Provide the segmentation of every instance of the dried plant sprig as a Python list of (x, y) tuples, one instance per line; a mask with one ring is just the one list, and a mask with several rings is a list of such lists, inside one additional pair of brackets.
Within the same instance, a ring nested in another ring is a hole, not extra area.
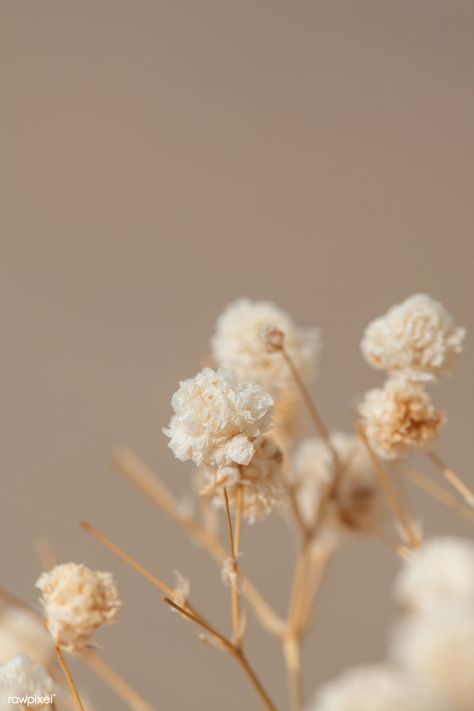
[[(218, 565), (222, 565), (227, 556), (227, 552), (217, 536), (209, 533), (194, 517), (183, 515), (176, 498), (156, 475), (151, 470), (140, 457), (127, 448), (120, 448), (114, 458), (114, 466), (132, 483), (148, 496), (166, 513), (188, 533), (195, 542), (208, 552)], [(241, 574), (241, 592), (252, 607), (264, 628), (273, 634), (280, 636), (285, 631), (285, 622), (246, 576)]]
[(248, 660), (242, 649), (241, 645), (236, 644), (227, 638), (217, 630), (214, 626), (207, 622), (201, 617), (197, 617), (191, 612), (182, 607), (171, 599), (165, 596), (163, 599), (166, 604), (188, 619), (204, 629), (206, 633), (216, 640), (221, 648), (231, 654), (236, 660), (244, 671), (257, 692), (268, 711), (277, 711), (276, 708)]
[(68, 684), (70, 691), (78, 711), (85, 711), (82, 701), (70, 670), (61, 648), (58, 644), (55, 648), (56, 655), (60, 666)]
[(236, 532), (234, 533), (227, 489), (224, 487), (223, 492), (230, 549), (230, 553), (232, 565), (232, 575), (230, 576), (232, 604), (232, 638), (234, 645), (240, 646), (242, 642), (241, 635), (241, 630), (239, 588), (239, 565), (238, 561), (239, 553), (240, 525), (242, 510), (242, 487), (237, 487), (237, 498), (235, 518), (236, 522)]
[(470, 507), (474, 507), (474, 493), (453, 470), (449, 468), (442, 458), (435, 451), (427, 451), (426, 455), (441, 473), (443, 477), (447, 480), (452, 487), (458, 491), (458, 492)]
[(474, 524), (474, 512), (471, 507), (466, 505), (453, 494), (432, 480), (432, 478), (421, 471), (407, 466), (401, 468), (402, 473), (420, 489), (444, 506), (454, 511), (456, 514)]

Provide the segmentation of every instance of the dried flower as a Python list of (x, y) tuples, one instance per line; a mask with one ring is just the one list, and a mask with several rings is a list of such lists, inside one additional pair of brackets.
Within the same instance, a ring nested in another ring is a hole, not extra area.
[(243, 496), (242, 513), (245, 519), (250, 523), (261, 520), (274, 510), (282, 507), (284, 502), (284, 492), (281, 482), (281, 468), (283, 459), (282, 454), (274, 438), (270, 435), (263, 435), (254, 441), (255, 453), (248, 465), (226, 467), (220, 470), (218, 476), (214, 470), (203, 468), (200, 472), (203, 495), (211, 495), (213, 504), (220, 509), (223, 505), (222, 486), (226, 487), (231, 505), (234, 506), (238, 487), (241, 487)]
[(389, 460), (406, 457), (415, 448), (422, 448), (435, 442), (446, 419), (445, 414), (435, 408), (429, 396), (421, 386), (397, 379), (388, 379), (383, 387), (370, 390), (359, 407), (359, 413), (362, 419), (368, 439), (373, 449), (381, 458)]
[(233, 370), (242, 381), (255, 381), (268, 392), (275, 394), (292, 384), (292, 377), (287, 365), (279, 352), (284, 345), (306, 383), (312, 381), (316, 374), (318, 357), (321, 349), (321, 341), (318, 329), (299, 328), (293, 322), (289, 315), (270, 302), (260, 301), (254, 302), (247, 299), (239, 299), (228, 306), (217, 321), (215, 333), (211, 341), (212, 355), (218, 366)]
[(1, 711), (18, 708), (28, 708), (36, 711), (50, 709), (55, 698), (56, 688), (54, 683), (42, 666), (38, 664), (23, 654), (18, 654), (7, 663), (0, 666), (0, 707)]
[(394, 306), (383, 316), (371, 322), (365, 332), (361, 345), (362, 352), (368, 362), (375, 367), (394, 373), (398, 373), (413, 381), (433, 381), (450, 372), (456, 357), (461, 351), (466, 332), (464, 328), (456, 326), (452, 316), (448, 314), (443, 305), (425, 294), (415, 294), (402, 303)]
[(347, 671), (334, 681), (328, 682), (317, 694), (314, 702), (307, 711), (402, 711), (435, 711), (434, 707), (430, 706), (422, 700), (413, 685), (407, 677), (388, 665), (373, 665), (356, 667)]
[(308, 416), (301, 395), (297, 389), (288, 387), (279, 394), (275, 402), (275, 409), (273, 434), (285, 452), (290, 452), (301, 439), (307, 434), (308, 428)]
[(417, 619), (412, 617), (402, 620), (396, 628), (392, 644), (392, 654), (408, 672), (419, 686), (433, 701), (433, 708), (437, 708), (437, 704), (450, 711), (472, 711), (474, 695), (474, 619), (473, 615), (457, 614), (450, 614), (445, 616), (423, 617)]
[(474, 544), (467, 540), (451, 537), (433, 539), (425, 543), (403, 567), (398, 576), (395, 587), (395, 594), (398, 601), (413, 610), (428, 614), (443, 613), (450, 610), (463, 610), (470, 611), (474, 617)]
[[(331, 435), (331, 440), (339, 456), (342, 471), (334, 497), (331, 512), (331, 523), (336, 523), (353, 530), (367, 531), (372, 529), (385, 515), (383, 502), (370, 458), (357, 436), (336, 432)], [(332, 456), (325, 442), (317, 437), (305, 440), (296, 448), (293, 458), (293, 468), (296, 480), (298, 504), (308, 525), (313, 525), (320, 504), (335, 476)]]
[(87, 643), (91, 634), (102, 625), (115, 622), (121, 603), (117, 589), (111, 574), (107, 572), (93, 571), (83, 565), (69, 563), (56, 566), (50, 571), (42, 574), (35, 585), (42, 591), (41, 602), (45, 612), (47, 626), (56, 645), (67, 651), (80, 651)]
[(182, 381), (178, 391), (173, 395), (172, 406), (175, 414), (164, 432), (170, 439), (169, 446), (180, 461), (191, 460), (199, 466), (204, 465), (219, 468), (236, 464), (248, 465), (255, 452), (254, 441), (257, 436), (271, 429), (274, 407), (272, 397), (266, 393), (255, 383), (245, 384), (239, 383), (234, 374), (223, 369), (216, 371), (206, 368), (194, 378)]
[(12, 606), (5, 606), (0, 613), (0, 663), (5, 663), (20, 653), (28, 656), (39, 664), (46, 665), (50, 663), (54, 655), (54, 650), (50, 636), (37, 616), (25, 609)]

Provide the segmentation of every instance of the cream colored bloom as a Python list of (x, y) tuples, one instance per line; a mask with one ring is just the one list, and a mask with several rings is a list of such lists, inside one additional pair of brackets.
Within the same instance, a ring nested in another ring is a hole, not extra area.
[(285, 361), (280, 353), (271, 351), (265, 341), (265, 334), (272, 332), (283, 334), (285, 346), (306, 383), (312, 381), (316, 374), (318, 358), (321, 348), (321, 341), (318, 329), (297, 327), (288, 314), (270, 302), (239, 299), (228, 306), (217, 321), (215, 333), (211, 341), (212, 356), (218, 366), (230, 369), (235, 372), (241, 381), (255, 381), (268, 392), (275, 394), (292, 384), (292, 376)]
[(433, 381), (450, 372), (457, 355), (461, 352), (466, 330), (455, 325), (453, 318), (445, 309), (443, 305), (425, 294), (416, 294), (402, 303), (394, 306), (383, 316), (371, 322), (367, 328), (361, 343), (362, 352), (368, 362), (375, 367), (398, 374), (415, 381)]
[(165, 433), (170, 439), (169, 446), (177, 458), (182, 461), (191, 460), (196, 464), (219, 468), (235, 464), (248, 465), (255, 452), (254, 441), (257, 436), (271, 429), (274, 409), (272, 397), (254, 383), (243, 384), (238, 382), (236, 376), (231, 372), (221, 369), (216, 372), (207, 367), (193, 378), (181, 382), (178, 391), (172, 396), (172, 407), (175, 413)]
[(26, 655), (39, 664), (46, 665), (50, 663), (54, 656), (54, 649), (50, 635), (36, 615), (20, 607), (6, 606), (0, 610), (0, 663), (6, 663), (16, 655), (20, 653)]
[(218, 508), (223, 508), (223, 498), (222, 487), (226, 487), (231, 505), (234, 506), (238, 488), (241, 487), (243, 500), (242, 513), (247, 522), (252, 523), (263, 518), (276, 509), (282, 508), (284, 504), (284, 492), (281, 481), (281, 471), (283, 456), (277, 444), (271, 435), (263, 435), (254, 441), (255, 453), (248, 465), (223, 467), (217, 474), (215, 470), (203, 468), (200, 472), (202, 488), (200, 492), (204, 495), (211, 495), (213, 504)]
[[(7, 663), (0, 666), (0, 711), (28, 708), (37, 711), (45, 711), (51, 708), (57, 692), (55, 684), (46, 672), (43, 667), (36, 663), (27, 656), (19, 653)], [(21, 699), (27, 699), (26, 703), (21, 704)]]
[[(338, 454), (342, 471), (331, 508), (331, 522), (355, 530), (371, 530), (384, 516), (384, 505), (370, 457), (357, 436), (336, 432), (331, 434), (331, 440)], [(331, 454), (325, 442), (319, 438), (310, 438), (302, 442), (296, 449), (292, 461), (294, 474), (296, 479), (298, 503), (308, 525), (314, 523), (320, 504), (333, 481), (335, 473)]]
[(446, 419), (444, 413), (436, 409), (426, 391), (419, 385), (397, 379), (389, 379), (382, 388), (370, 390), (359, 407), (359, 413), (362, 419), (369, 442), (376, 453), (382, 458), (387, 460), (406, 457), (413, 449), (427, 447), (435, 442)]
[(317, 694), (313, 704), (309, 707), (308, 711), (439, 711), (434, 707), (428, 704), (406, 676), (388, 665), (373, 665), (356, 667), (345, 672), (337, 679), (326, 684)]
[(56, 566), (50, 571), (42, 574), (36, 584), (42, 593), (41, 600), (45, 613), (47, 626), (56, 645), (67, 651), (80, 651), (87, 643), (92, 633), (101, 626), (115, 621), (121, 606), (118, 590), (111, 574), (107, 572), (93, 571), (83, 565), (69, 563)]
[(395, 595), (397, 600), (411, 610), (429, 614), (444, 613), (449, 610), (470, 612), (474, 617), (474, 542), (449, 536), (448, 538), (436, 538), (427, 542), (414, 554), (413, 558), (405, 562), (398, 576), (395, 586)]
[(433, 703), (443, 704), (447, 711), (472, 711), (474, 700), (474, 617), (470, 614), (453, 614), (417, 618), (411, 617), (402, 621), (396, 629), (392, 646), (392, 654), (413, 678), (426, 695), (433, 699)]

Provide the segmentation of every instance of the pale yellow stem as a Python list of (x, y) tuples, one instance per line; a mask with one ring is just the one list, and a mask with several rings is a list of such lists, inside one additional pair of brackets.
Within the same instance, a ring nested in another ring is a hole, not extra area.
[(66, 679), (72, 696), (78, 710), (79, 711), (85, 711), (74, 681), (70, 671), (67, 663), (60, 647), (56, 646), (55, 648), (57, 659)]
[[(216, 535), (212, 534), (207, 530), (192, 516), (184, 515), (175, 497), (163, 483), (135, 453), (128, 449), (122, 448), (117, 453), (114, 459), (115, 468), (150, 498), (166, 513), (176, 522), (221, 566), (227, 556), (225, 549)], [(280, 635), (285, 628), (285, 623), (255, 586), (246, 576), (241, 575), (241, 591), (251, 605), (264, 628), (273, 634)]]
[(474, 512), (471, 507), (466, 505), (455, 496), (432, 480), (432, 478), (417, 470), (410, 468), (403, 468), (402, 472), (407, 477), (419, 488), (443, 505), (452, 510), (460, 516), (474, 524)]
[(135, 711), (154, 711), (154, 708), (149, 704), (131, 687), (100, 657), (95, 652), (87, 651), (81, 655), (83, 660), (127, 705)]
[(415, 531), (411, 520), (400, 501), (397, 492), (384, 468), (372, 448), (366, 435), (363, 425), (359, 422), (357, 429), (361, 439), (366, 448), (379, 481), (388, 502), (395, 516), (399, 521), (410, 545), (414, 547), (418, 547), (422, 543)]
[[(239, 569), (237, 557), (238, 553), (236, 549), (236, 542), (234, 537), (228, 493), (225, 487), (223, 493), (226, 514), (226, 518), (229, 540), (231, 561), (232, 561), (231, 591), (232, 609), (232, 637), (234, 644), (237, 644), (241, 633), (240, 615), (239, 582), (238, 578), (239, 574)], [(239, 532), (240, 530), (240, 522), (239, 524)], [(240, 520), (240, 513), (238, 517)], [(242, 501), (240, 496), (240, 502)]]
[(288, 682), (290, 693), (291, 707), (292, 711), (302, 711), (304, 703), (304, 694), (302, 673), (301, 666), (301, 641), (292, 635), (288, 634), (283, 640), (283, 649), (288, 677)]
[(457, 474), (450, 469), (441, 457), (435, 451), (427, 451), (426, 455), (437, 468), (443, 476), (460, 494), (469, 506), (474, 507), (474, 494), (464, 482), (460, 478)]

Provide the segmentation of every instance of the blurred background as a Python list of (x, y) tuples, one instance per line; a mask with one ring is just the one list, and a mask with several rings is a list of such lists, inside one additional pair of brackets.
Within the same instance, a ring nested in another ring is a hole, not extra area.
[[(198, 371), (217, 315), (235, 297), (267, 298), (288, 309), (299, 324), (321, 326), (326, 346), (315, 396), (330, 427), (350, 427), (356, 398), (382, 378), (362, 361), (358, 342), (368, 321), (415, 291), (426, 291), (442, 300), (459, 321), (473, 331), (474, 5), (470, 0), (281, 2), (277, 0), (125, 2), (121, 0), (3, 3), (0, 11), (1, 151), (0, 199), (2, 364), (1, 583), (34, 604), (39, 563), (34, 550), (35, 537), (47, 536), (61, 562), (72, 560), (115, 572), (126, 602), (121, 622), (98, 635), (104, 657), (160, 711), (258, 710), (259, 702), (229, 659), (197, 641), (193, 629), (165, 610), (157, 592), (78, 528), (78, 520), (88, 518), (170, 583), (175, 569), (191, 578), (194, 603), (225, 629), (229, 618), (229, 595), (220, 582), (220, 571), (150, 503), (111, 470), (110, 459), (117, 444), (132, 445), (178, 494), (185, 494), (190, 470), (173, 459), (161, 430), (170, 417), (170, 397), (180, 380)], [(344, 549), (324, 587), (313, 633), (304, 650), (308, 692), (349, 664), (382, 658), (394, 608), (390, 595), (397, 560), (379, 544), (356, 540)], [(285, 609), (296, 544), (279, 518), (243, 531), (244, 567), (280, 611)], [(451, 416), (439, 448), (449, 463), (471, 483), (473, 379), (470, 342), (453, 378), (436, 387), (435, 399)], [(282, 710), (287, 708), (284, 671), (279, 652), (250, 615), (248, 653)], [(417, 494), (414, 498), (428, 532), (473, 532), (451, 514)], [(126, 708), (77, 661), (72, 668), (100, 710)]]

